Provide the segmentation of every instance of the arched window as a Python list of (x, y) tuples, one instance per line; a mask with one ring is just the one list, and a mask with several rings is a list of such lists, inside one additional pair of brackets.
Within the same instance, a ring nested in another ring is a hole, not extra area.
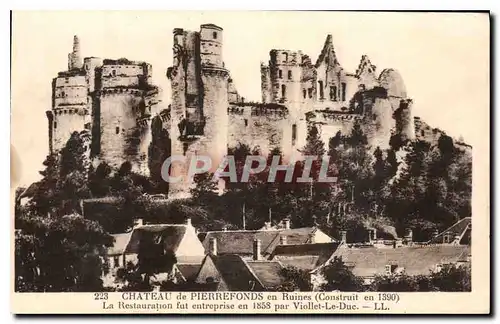
[(281, 87), (281, 91), (283, 99), (286, 95), (286, 85), (282, 84)]

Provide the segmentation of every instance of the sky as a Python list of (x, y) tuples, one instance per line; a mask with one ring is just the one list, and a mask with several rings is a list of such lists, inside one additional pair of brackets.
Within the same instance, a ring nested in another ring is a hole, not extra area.
[(260, 61), (269, 61), (269, 50), (274, 49), (301, 50), (315, 61), (328, 34), (332, 34), (334, 47), (340, 63), (347, 72), (355, 72), (362, 55), (366, 54), (377, 68), (378, 75), (385, 67), (399, 70), (406, 85), (408, 94), (414, 101), (413, 112), (433, 127), (438, 127), (454, 137), (461, 137), (474, 147), (484, 142), (484, 133), (477, 130), (489, 127), (489, 74), (489, 18), (487, 14), (457, 13), (395, 13), (341, 12), (245, 12), (91, 11), (23, 11), (13, 13), (12, 29), (11, 110), (11, 152), (21, 185), (27, 185), (40, 178), (38, 173), (48, 152), (48, 125), (45, 112), (51, 109), (51, 81), (59, 71), (67, 70), (67, 55), (72, 49), (73, 34), (79, 36), (82, 57), (92, 56), (115, 59), (125, 57), (131, 60), (145, 61), (153, 65), (153, 82), (163, 89), (162, 98), (165, 107), (170, 101), (170, 84), (166, 76), (166, 70), (172, 63), (173, 29), (199, 30), (200, 24), (213, 23), (224, 29), (223, 58), (240, 94), (250, 101), (260, 101)]

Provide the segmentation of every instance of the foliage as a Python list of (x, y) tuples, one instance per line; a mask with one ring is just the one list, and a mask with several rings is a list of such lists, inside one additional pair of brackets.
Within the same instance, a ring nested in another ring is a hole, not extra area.
[(276, 287), (275, 291), (287, 292), (300, 291), (312, 291), (312, 287), (310, 275), (307, 271), (303, 270), (290, 266), (281, 269), (280, 274), (284, 279), (282, 284), (278, 287)]
[(344, 263), (341, 258), (335, 257), (332, 262), (325, 266), (320, 271), (326, 283), (322, 284), (321, 289), (323, 291), (363, 291), (363, 282), (361, 278), (355, 276), (352, 272)]

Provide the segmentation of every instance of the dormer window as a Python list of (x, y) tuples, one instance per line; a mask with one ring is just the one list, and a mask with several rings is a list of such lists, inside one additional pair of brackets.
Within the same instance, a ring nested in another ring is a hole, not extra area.
[(443, 243), (448, 244), (451, 242), (451, 234), (449, 233), (445, 233), (443, 236)]

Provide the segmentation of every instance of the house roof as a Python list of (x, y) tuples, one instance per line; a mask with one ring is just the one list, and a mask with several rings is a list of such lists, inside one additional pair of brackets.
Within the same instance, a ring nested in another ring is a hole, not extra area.
[(328, 261), (340, 245), (338, 242), (331, 242), (329, 243), (297, 244), (293, 245), (278, 245), (271, 256), (271, 260), (279, 260), (283, 265), (295, 267), (304, 270), (312, 270), (322, 265)]
[(459, 244), (470, 244), (470, 227), (472, 222), (471, 217), (467, 217), (460, 220), (444, 231), (433, 238), (427, 243), (432, 244), (438, 244), (444, 242), (444, 235), (447, 233), (451, 234), (451, 238), (453, 242), (455, 236), (459, 236), (460, 238)]
[(283, 267), (281, 263), (277, 261), (264, 261), (246, 261), (248, 266), (259, 280), (265, 288), (271, 288), (279, 286), (284, 282), (285, 278), (281, 275), (281, 271)]
[(346, 246), (340, 246), (334, 254), (333, 257), (341, 257), (346, 264), (353, 266), (352, 270), (355, 275), (363, 277), (368, 277), (385, 274), (385, 267), (389, 264), (395, 265), (399, 268), (404, 268), (407, 275), (427, 275), (432, 268), (439, 264), (443, 264), (461, 262), (466, 262), (471, 251), (469, 246), (463, 245), (429, 245), (427, 246), (408, 246), (396, 248), (376, 248), (372, 247), (360, 248), (350, 248)]
[(196, 277), (198, 273), (201, 266), (201, 263), (177, 263), (176, 266), (180, 273), (181, 273), (185, 280), (189, 281), (193, 281)]
[(285, 235), (288, 244), (305, 244), (311, 241), (311, 235), (315, 233), (318, 229), (315, 227), (304, 227), (306, 228), (286, 229), (260, 230), (256, 231), (239, 230), (233, 231), (217, 231), (202, 233), (199, 234), (199, 238), (203, 240), (203, 245), (208, 252), (209, 244), (211, 238), (216, 238), (217, 242), (217, 248), (218, 254), (230, 254), (249, 255), (253, 254), (253, 243), (256, 238), (261, 241), (262, 255), (270, 254), (274, 251), (275, 247), (280, 244), (280, 237)]
[(139, 242), (147, 236), (154, 237), (161, 239), (165, 247), (175, 253), (178, 247), (186, 232), (186, 225), (176, 224), (156, 224), (152, 225), (145, 225), (134, 229), (130, 240), (125, 250), (125, 253), (139, 253)]
[(132, 235), (132, 231), (127, 233), (114, 234), (110, 235), (114, 238), (114, 242), (112, 246), (107, 249), (108, 256), (109, 255), (120, 255), (124, 253)]
[(216, 255), (218, 256), (208, 255), (212, 260), (220, 275), (230, 291), (239, 291), (262, 290), (263, 288), (262, 284), (243, 259), (237, 255)]

